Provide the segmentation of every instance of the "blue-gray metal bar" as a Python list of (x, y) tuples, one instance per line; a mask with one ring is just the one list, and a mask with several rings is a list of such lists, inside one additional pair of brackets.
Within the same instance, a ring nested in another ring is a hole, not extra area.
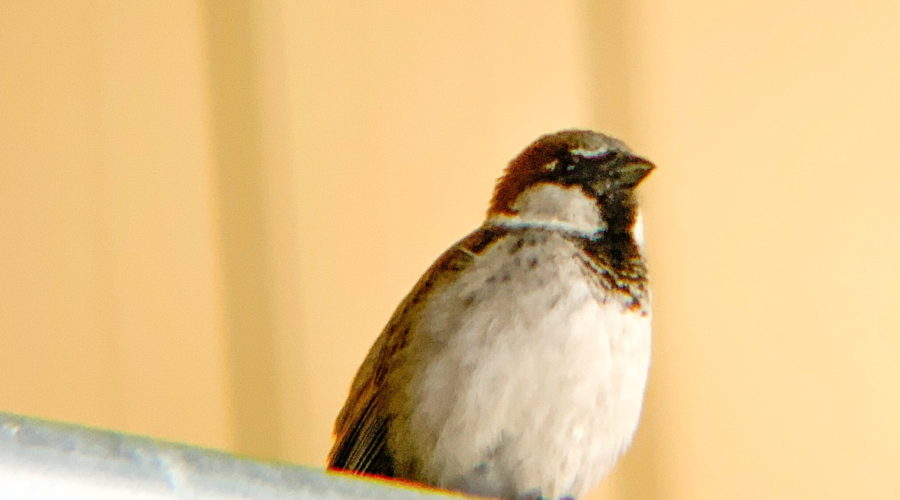
[(0, 413), (0, 498), (57, 499), (79, 498), (92, 499), (331, 499), (339, 500), (364, 499), (429, 500), (460, 498), (428, 491), (389, 485), (384, 482), (340, 476), (309, 467), (259, 462), (216, 451), (74, 425), (49, 422), (33, 418)]

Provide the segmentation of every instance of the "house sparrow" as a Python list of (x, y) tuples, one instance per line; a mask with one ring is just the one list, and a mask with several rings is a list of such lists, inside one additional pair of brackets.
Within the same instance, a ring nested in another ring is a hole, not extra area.
[(422, 277), (395, 312), (359, 370), (335, 426), (336, 441), (329, 455), (328, 469), (402, 479), (474, 495), (508, 498), (570, 499), (584, 494), (609, 472), (631, 441), (639, 420), (650, 357), (650, 307), (645, 266), (641, 254), (641, 223), (633, 188), (655, 167), (614, 138), (586, 130), (567, 130), (539, 138), (513, 160), (497, 184), (484, 224), (445, 252)]

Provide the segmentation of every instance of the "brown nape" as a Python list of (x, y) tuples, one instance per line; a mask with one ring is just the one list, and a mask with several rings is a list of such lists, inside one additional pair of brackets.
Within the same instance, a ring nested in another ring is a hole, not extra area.
[(498, 180), (490, 206), (487, 214), (506, 214), (511, 215), (515, 212), (510, 208), (516, 197), (532, 184), (549, 177), (550, 173), (545, 167), (568, 150), (565, 144), (538, 141), (530, 146), (512, 161), (507, 167), (503, 176)]

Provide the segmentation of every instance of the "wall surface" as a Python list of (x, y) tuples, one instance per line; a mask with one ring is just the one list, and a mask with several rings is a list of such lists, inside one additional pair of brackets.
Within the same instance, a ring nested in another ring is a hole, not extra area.
[(213, 163), (211, 154), (202, 16), (190, 3), (67, 2), (56, 6), (43, 2), (12, 1), (0, 8), (0, 307), (0, 367), (0, 399), (3, 410), (81, 422), (194, 442), (230, 446), (233, 430), (226, 373), (220, 266)]
[(900, 127), (900, 6), (888, 0), (846, 3), (666, 1), (457, 2), (432, 5), (406, 0), (381, 2), (237, 1), (120, 2), (79, 0), (61, 6), (13, 0), (0, 7), (0, 380), (0, 409), (223, 448), (254, 456), (321, 465), (330, 443), (330, 429), (356, 368), (398, 302), (441, 250), (480, 224), (495, 179), (512, 156), (539, 134), (576, 125), (617, 134), (660, 166), (642, 190), (655, 304), (655, 353), (644, 419), (633, 449), (595, 498), (686, 499), (900, 498), (900, 306), (900, 155), (895, 136)]

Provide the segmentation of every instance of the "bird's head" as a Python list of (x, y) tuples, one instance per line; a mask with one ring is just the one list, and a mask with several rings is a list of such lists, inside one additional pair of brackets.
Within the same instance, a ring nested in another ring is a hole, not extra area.
[(632, 191), (655, 167), (649, 161), (633, 154), (625, 144), (614, 138), (587, 130), (566, 130), (541, 137), (529, 146), (510, 163), (503, 177), (498, 181), (488, 213), (488, 222), (510, 225), (541, 225), (588, 233), (603, 231), (627, 231), (635, 222), (635, 203)]

